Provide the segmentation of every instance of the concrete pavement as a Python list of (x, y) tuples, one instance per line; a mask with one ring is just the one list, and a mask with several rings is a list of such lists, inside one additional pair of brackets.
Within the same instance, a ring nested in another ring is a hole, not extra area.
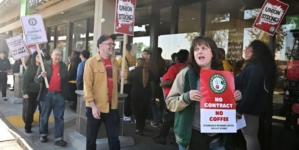
[[(22, 104), (14, 104), (10, 101), (3, 101), (0, 97), (0, 110), (1, 118), (3, 122), (7, 126), (6, 130), (13, 134), (14, 139), (6, 144), (10, 143), (14, 144), (18, 143), (23, 149), (46, 150), (61, 150), (59, 149), (68, 150), (79, 150), (84, 149), (85, 143), (85, 137), (81, 135), (75, 131), (76, 115), (74, 111), (70, 110), (68, 106), (73, 102), (68, 102), (65, 111), (65, 117), (64, 115), (65, 123), (65, 139), (68, 143), (67, 147), (62, 148), (54, 145), (54, 123), (52, 122), (49, 123), (49, 133), (48, 137), (49, 141), (46, 143), (41, 143), (39, 140), (39, 129), (38, 122), (39, 121), (35, 120), (36, 124), (32, 128), (33, 133), (29, 134), (25, 133), (20, 116), (22, 112)], [(144, 131), (145, 136), (139, 136), (135, 134), (135, 125), (129, 122), (124, 122), (124, 136), (134, 138), (134, 146), (123, 148), (123, 150), (176, 150), (177, 148), (169, 143), (175, 140), (169, 137), (173, 137), (173, 130), (170, 131), (169, 135), (166, 140), (167, 144), (165, 145), (155, 144), (152, 138), (158, 135), (160, 128), (156, 128), (149, 126), (146, 127)], [(278, 117), (274, 116), (274, 121), (272, 127), (272, 150), (299, 150), (299, 136), (292, 130), (285, 130), (282, 123), (285, 118), (283, 117)], [(278, 109), (282, 102), (282, 97), (277, 94), (274, 98), (275, 104), (275, 109)], [(13, 91), (6, 91), (9, 98), (13, 97)], [(98, 147), (99, 150), (107, 149), (107, 145), (105, 146)], [(49, 118), (53, 118), (52, 114)], [(0, 131), (0, 135), (2, 135), (2, 131)], [(0, 150), (1, 148), (1, 141), (0, 143)], [(101, 128), (105, 127), (103, 125)], [(127, 143), (122, 143), (123, 145)], [(2, 128), (0, 125), (0, 129)], [(11, 120), (9, 119), (14, 118)]]

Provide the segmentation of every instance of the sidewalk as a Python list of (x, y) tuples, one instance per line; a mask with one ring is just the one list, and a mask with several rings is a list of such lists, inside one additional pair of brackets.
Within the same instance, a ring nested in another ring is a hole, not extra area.
[[(41, 143), (39, 140), (38, 112), (37, 109), (34, 119), (32, 130), (33, 133), (29, 134), (25, 133), (23, 120), (21, 116), (22, 112), (22, 104), (13, 104), (9, 101), (3, 101), (0, 97), (0, 112), (6, 125), (17, 135), (16, 139), (23, 149), (46, 150), (76, 150), (77, 146), (73, 147), (70, 145), (77, 145), (79, 144), (82, 148), (82, 144), (85, 145), (85, 138), (82, 142), (82, 136), (78, 133), (75, 130), (76, 116), (75, 112), (71, 110), (68, 106), (72, 104), (72, 102), (67, 102), (64, 116), (65, 126), (64, 134), (66, 142), (68, 142), (67, 147), (61, 147), (54, 145), (54, 125), (53, 114), (50, 115), (49, 124), (49, 128), (48, 143)], [(124, 148), (123, 150), (176, 150), (177, 148), (171, 145), (170, 142), (175, 140), (168, 136), (166, 145), (162, 145), (154, 143), (153, 138), (158, 135), (160, 128), (155, 128), (147, 125), (144, 131), (145, 136), (139, 136), (135, 134), (135, 125), (130, 122), (124, 122), (124, 136), (131, 137), (134, 139), (135, 145), (136, 146)], [(70, 136), (74, 136), (78, 137), (79, 136), (81, 140), (79, 142), (81, 143), (73, 143), (79, 140), (69, 140)], [(10, 99), (14, 98), (13, 91), (7, 90), (7, 97)], [(172, 129), (169, 135), (174, 136)], [(100, 128), (105, 128), (104, 123)], [(18, 141), (18, 139), (25, 139), (22, 141)], [(103, 150), (102, 149), (98, 147), (99, 150)]]
[[(75, 131), (76, 115), (74, 111), (70, 110), (68, 106), (73, 102), (68, 102), (66, 106), (64, 119), (65, 121), (65, 139), (68, 143), (67, 147), (62, 148), (54, 145), (54, 130), (53, 115), (50, 116), (48, 142), (46, 143), (41, 143), (39, 140), (39, 128), (37, 119), (37, 115), (32, 129), (33, 133), (29, 134), (25, 133), (24, 128), (23, 122), (21, 118), (22, 108), (22, 104), (13, 104), (9, 101), (3, 101), (0, 97), (0, 110), (1, 118), (8, 127), (8, 131), (12, 132), (16, 142), (24, 149), (43, 150), (81, 150), (76, 146), (72, 147), (71, 145), (80, 145), (81, 147), (85, 145), (85, 138)], [(169, 135), (166, 140), (168, 144), (162, 145), (154, 143), (153, 138), (158, 135), (160, 127), (156, 128), (147, 125), (144, 131), (145, 136), (139, 136), (135, 134), (135, 125), (129, 122), (124, 122), (124, 136), (131, 137), (134, 139), (135, 145), (136, 146), (124, 148), (123, 150), (175, 150), (179, 149), (170, 144), (170, 142), (175, 140), (170, 138), (174, 136), (173, 130), (170, 131)], [(283, 124), (284, 117), (280, 117), (274, 116), (272, 126), (272, 145), (271, 143), (272, 150), (299, 150), (299, 135), (292, 130), (285, 130)], [(282, 101), (279, 97), (274, 99), (276, 108), (278, 108)], [(75, 135), (75, 137), (80, 137), (80, 140), (69, 140), (69, 137)], [(14, 97), (12, 91), (7, 90), (7, 97)], [(103, 124), (101, 127), (102, 128), (106, 127)], [(103, 148), (98, 147), (99, 150), (102, 150)], [(0, 134), (2, 134), (1, 130)]]

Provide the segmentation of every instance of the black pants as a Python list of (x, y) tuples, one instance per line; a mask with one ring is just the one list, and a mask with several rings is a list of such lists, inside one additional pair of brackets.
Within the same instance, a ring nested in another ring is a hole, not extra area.
[(69, 107), (73, 107), (71, 108), (75, 109), (77, 108), (77, 94), (75, 92), (77, 89), (76, 83), (69, 83), (69, 99), (70, 97), (69, 101), (73, 101), (73, 104)]
[(124, 115), (127, 116), (127, 117), (132, 115), (131, 104), (131, 85), (129, 84), (124, 84), (124, 93), (125, 93), (129, 95), (125, 98), (124, 109)]
[(136, 123), (136, 129), (143, 130), (144, 126), (145, 128), (145, 123), (147, 115), (147, 113), (150, 107), (150, 99), (148, 98), (140, 98), (136, 96), (132, 96), (137, 94), (132, 94), (132, 95), (131, 99), (132, 97), (133, 114), (135, 115)]
[(78, 85), (77, 86), (77, 90), (83, 90), (83, 83)]
[(192, 128), (192, 133), (189, 145), (189, 149), (192, 150), (209, 150), (210, 144), (214, 139), (221, 137), (221, 134), (217, 134), (217, 135), (211, 137), (208, 135), (204, 133), (199, 133), (201, 132), (193, 129)]
[(173, 127), (174, 123), (174, 119), (173, 119), (171, 120), (170, 120), (163, 122), (162, 126), (160, 130), (160, 134), (159, 137), (161, 137), (166, 138), (166, 137), (168, 134), (171, 127)]
[(22, 117), (25, 124), (25, 129), (29, 130), (30, 129), (31, 129), (33, 121), (34, 114), (36, 109), (39, 102), (37, 101), (38, 93), (28, 93), (29, 98), (27, 99), (23, 99), (23, 106)]
[(2, 92), (2, 97), (6, 97), (7, 82), (7, 73), (3, 72), (0, 72), (0, 80)]

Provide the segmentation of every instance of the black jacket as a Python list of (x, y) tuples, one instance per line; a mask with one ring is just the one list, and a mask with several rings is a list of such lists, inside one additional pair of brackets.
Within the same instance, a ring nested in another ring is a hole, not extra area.
[(77, 71), (78, 65), (81, 61), (81, 59), (80, 58), (76, 58), (72, 60), (71, 63), (69, 71), (68, 75), (69, 73), (69, 80), (76, 80), (77, 75)]
[(266, 111), (267, 107), (267, 101), (270, 100), (270, 95), (265, 85), (265, 78), (266, 74), (265, 70), (261, 64), (254, 64), (250, 63), (245, 66), (245, 67), (235, 78), (236, 89), (241, 91), (242, 95), (242, 99), (238, 102), (237, 107), (237, 112), (241, 114), (260, 115), (264, 113)]
[[(62, 62), (60, 62), (60, 69), (61, 87), (61, 95), (65, 98), (63, 99), (67, 99), (68, 95), (68, 72), (66, 64)], [(40, 75), (42, 71), (41, 67), (39, 67), (37, 71), (37, 73), (35, 77), (35, 82), (37, 82), (41, 84), (41, 86), (37, 100), (40, 101), (42, 101), (45, 97), (48, 91), (45, 85), (44, 78), (41, 76)], [(47, 72), (47, 78), (49, 83), (50, 83), (52, 72), (52, 60), (49, 60), (44, 62), (45, 72)]]

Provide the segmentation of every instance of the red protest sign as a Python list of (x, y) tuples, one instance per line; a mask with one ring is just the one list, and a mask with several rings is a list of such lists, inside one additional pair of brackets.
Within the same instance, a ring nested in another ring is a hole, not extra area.
[(202, 98), (200, 102), (201, 114), (201, 133), (236, 133), (236, 103), (234, 97), (235, 86), (234, 83), (234, 77), (232, 72), (223, 71), (207, 70), (201, 69), (200, 76), (200, 91), (202, 95)]
[(260, 12), (253, 25), (253, 27), (257, 28), (271, 35), (275, 35), (273, 34), (275, 33), (277, 28), (280, 24), (289, 6), (289, 5), (280, 1), (274, 0), (266, 0)]
[(119, 33), (128, 35), (133, 36), (134, 36), (134, 32), (135, 14), (136, 4), (136, 0), (118, 0), (116, 1), (115, 16), (115, 22), (114, 29), (115, 33)]
[(286, 77), (289, 79), (299, 79), (299, 60), (292, 60), (287, 62), (287, 66)]

